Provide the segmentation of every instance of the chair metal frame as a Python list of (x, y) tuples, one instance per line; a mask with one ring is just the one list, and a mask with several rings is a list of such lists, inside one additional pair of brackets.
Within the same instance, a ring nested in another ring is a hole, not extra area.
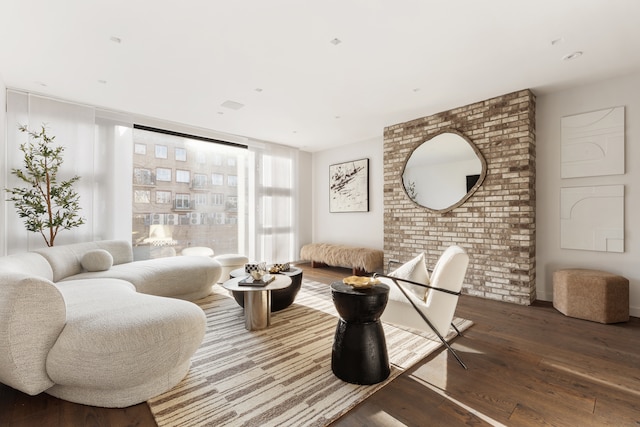
[[(373, 277), (383, 277), (391, 280), (402, 293), (419, 315), (426, 323), (429, 327), (438, 337), (448, 350), (466, 371), (468, 369), (457, 353), (449, 344), (446, 340), (436, 329), (427, 317), (418, 307), (415, 303), (408, 295), (404, 288), (398, 283), (398, 280), (414, 285), (430, 289), (436, 291), (450, 294), (460, 296), (462, 292), (455, 292), (447, 289), (439, 288), (405, 279), (395, 277), (376, 273)], [(458, 329), (453, 323), (450, 323), (458, 336), (462, 336), (461, 332)]]

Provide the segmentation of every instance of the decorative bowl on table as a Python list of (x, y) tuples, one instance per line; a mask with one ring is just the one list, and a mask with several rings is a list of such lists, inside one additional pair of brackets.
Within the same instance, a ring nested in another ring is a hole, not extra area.
[(244, 268), (246, 273), (252, 274), (250, 273), (253, 271), (262, 271), (266, 272), (267, 268), (266, 267), (266, 263), (264, 262), (248, 262), (250, 263), (246, 263)]
[(274, 273), (284, 272), (289, 271), (290, 267), (290, 265), (287, 261), (287, 263), (275, 263), (270, 267), (269, 272)]
[(350, 276), (343, 279), (343, 283), (357, 289), (363, 289), (370, 288), (375, 285), (380, 283), (380, 280), (376, 278), (363, 276)]

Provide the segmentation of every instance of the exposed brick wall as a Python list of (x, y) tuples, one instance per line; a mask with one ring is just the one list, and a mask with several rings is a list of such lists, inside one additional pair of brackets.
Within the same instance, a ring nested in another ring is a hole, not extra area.
[[(470, 263), (463, 289), (464, 293), (481, 297), (528, 305), (534, 300), (536, 295), (535, 208), (535, 97), (531, 91), (523, 90), (434, 115), (387, 127), (384, 132), (384, 240), (385, 266), (390, 258), (405, 262), (423, 251), (427, 254), (430, 265), (434, 265), (443, 250), (454, 243), (464, 247), (470, 255)], [(487, 161), (487, 175), (482, 185), (465, 203), (449, 212), (437, 213), (416, 205), (404, 192), (401, 177), (408, 156), (419, 144), (448, 128), (462, 133), (476, 145)]]

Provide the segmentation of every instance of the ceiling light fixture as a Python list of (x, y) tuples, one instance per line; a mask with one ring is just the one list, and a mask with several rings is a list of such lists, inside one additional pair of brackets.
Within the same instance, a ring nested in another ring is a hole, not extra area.
[(115, 43), (120, 44), (122, 41), (122, 39), (118, 37), (114, 36), (111, 36), (110, 38), (110, 42), (111, 41)]
[(231, 109), (236, 110), (238, 110), (244, 107), (244, 104), (241, 104), (241, 103), (229, 100), (227, 100), (221, 104), (222, 107)]
[(572, 60), (578, 58), (583, 55), (583, 52), (581, 51), (576, 51), (571, 53), (570, 53), (563, 56), (562, 59), (562, 60), (567, 61)]
[(564, 42), (564, 38), (560, 37), (560, 38), (555, 39), (551, 41), (551, 45), (554, 46), (558, 45)]
[(97, 82), (101, 84), (105, 84), (108, 82), (105, 80), (101, 79), (100, 78)]
[(336, 38), (333, 39), (329, 42), (332, 43), (332, 44), (337, 46), (339, 44), (343, 42), (340, 39)]
[(261, 88), (255, 88), (255, 91), (257, 92), (261, 92), (264, 90)]

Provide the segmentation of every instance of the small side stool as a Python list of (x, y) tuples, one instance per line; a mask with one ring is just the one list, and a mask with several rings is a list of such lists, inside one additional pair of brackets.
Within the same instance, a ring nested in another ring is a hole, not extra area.
[(384, 332), (382, 325), (379, 319), (386, 306), (390, 288), (385, 284), (379, 284), (367, 289), (355, 289), (341, 282), (332, 282), (331, 291), (334, 304), (340, 316), (336, 328), (332, 350), (331, 368), (334, 374), (343, 381), (355, 384), (366, 385), (378, 383), (387, 379), (390, 374), (390, 368)]
[(235, 269), (243, 267), (248, 261), (248, 257), (238, 254), (223, 254), (221, 255), (216, 255), (213, 259), (219, 262), (221, 266), (221, 274), (218, 283), (223, 283), (231, 278), (230, 273)]
[(567, 316), (603, 323), (610, 323), (625, 322), (629, 320), (629, 280), (621, 276), (603, 271), (586, 269), (567, 269), (556, 271), (553, 275), (553, 307)]

